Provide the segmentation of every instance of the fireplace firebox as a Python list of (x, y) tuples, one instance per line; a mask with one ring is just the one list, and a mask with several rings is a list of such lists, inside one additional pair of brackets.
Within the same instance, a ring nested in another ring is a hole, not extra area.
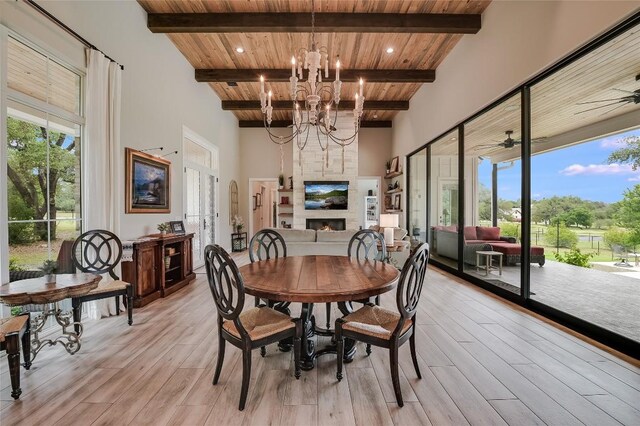
[(321, 230), (346, 230), (346, 219), (342, 218), (311, 218), (313, 219), (306, 218), (306, 229)]

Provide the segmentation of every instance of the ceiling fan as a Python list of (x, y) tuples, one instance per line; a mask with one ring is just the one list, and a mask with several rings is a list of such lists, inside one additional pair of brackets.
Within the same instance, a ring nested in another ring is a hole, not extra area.
[[(504, 132), (508, 137), (504, 140), (496, 144), (489, 144), (479, 145), (475, 147), (475, 150), (483, 150), (491, 148), (504, 147), (502, 148), (508, 149), (512, 148), (517, 145), (521, 144), (521, 140), (516, 140), (511, 137), (514, 132), (513, 130), (508, 130)], [(546, 136), (541, 138), (532, 139), (532, 142), (537, 142), (542, 141), (546, 139)]]
[[(607, 107), (613, 106), (615, 107), (600, 114), (604, 115), (614, 111), (615, 110), (629, 104), (640, 104), (640, 89), (633, 91), (613, 88), (610, 90), (613, 90), (624, 93), (626, 95), (616, 98), (614, 98), (599, 100), (577, 103), (576, 105), (585, 105), (596, 104), (606, 102), (606, 104), (597, 106), (581, 111), (575, 113), (575, 115)], [(636, 81), (640, 81), (640, 73), (635, 77)]]

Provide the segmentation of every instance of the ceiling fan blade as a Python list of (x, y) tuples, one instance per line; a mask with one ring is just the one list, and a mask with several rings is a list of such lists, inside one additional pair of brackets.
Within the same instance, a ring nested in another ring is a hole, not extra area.
[(628, 103), (628, 101), (623, 100), (621, 101), (615, 102), (605, 105), (603, 105), (592, 108), (582, 111), (576, 112), (574, 115), (580, 114), (594, 110), (607, 107), (613, 105), (620, 103)]
[(626, 103), (623, 103), (619, 105), (610, 110), (605, 112), (599, 115), (602, 116), (608, 114), (626, 105)]
[(484, 145), (479, 145), (475, 147), (476, 152), (477, 151), (480, 150), (484, 150), (488, 149), (495, 148), (499, 147), (499, 145), (491, 144), (488, 144)]
[(614, 90), (626, 93), (633, 94), (637, 94), (637, 92), (630, 91), (622, 89), (614, 88), (611, 89)]
[(606, 99), (593, 101), (583, 102), (576, 103), (576, 105), (583, 105), (601, 102), (620, 101), (624, 99), (625, 98), (614, 98), (612, 99)]

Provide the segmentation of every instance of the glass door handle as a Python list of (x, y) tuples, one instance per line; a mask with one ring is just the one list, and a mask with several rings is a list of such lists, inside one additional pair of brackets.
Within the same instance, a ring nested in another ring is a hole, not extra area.
[(205, 230), (207, 228), (207, 224), (206, 219), (203, 219), (204, 227)]

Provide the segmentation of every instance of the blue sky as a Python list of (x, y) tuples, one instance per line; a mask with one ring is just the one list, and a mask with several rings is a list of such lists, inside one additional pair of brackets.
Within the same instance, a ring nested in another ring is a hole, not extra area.
[[(620, 140), (628, 136), (640, 136), (640, 128), (632, 131), (610, 136), (567, 148), (557, 150), (532, 157), (532, 177), (531, 190), (533, 199), (540, 199), (549, 197), (571, 195), (594, 201), (614, 202), (622, 199), (624, 190), (640, 183), (640, 169), (633, 171), (630, 165), (608, 164), (606, 160), (611, 152), (622, 146)], [(520, 198), (520, 163), (518, 160), (513, 167), (499, 172), (498, 181), (499, 198), (515, 200)], [(491, 163), (485, 159), (479, 167), (479, 179), (486, 187), (491, 187)]]

